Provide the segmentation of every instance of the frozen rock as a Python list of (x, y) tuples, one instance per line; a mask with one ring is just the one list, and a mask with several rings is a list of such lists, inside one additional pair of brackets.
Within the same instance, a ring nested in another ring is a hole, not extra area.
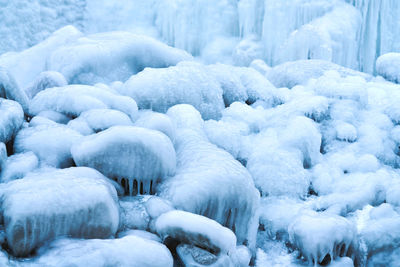
[[(231, 267), (236, 266), (229, 257), (225, 254), (221, 254), (217, 256), (213, 254), (208, 251), (192, 245), (179, 244), (176, 249), (179, 259), (184, 266), (203, 267), (201, 266), (218, 267)], [(241, 265), (236, 265), (239, 266)]]
[(134, 125), (136, 126), (145, 128), (159, 131), (163, 133), (168, 136), (171, 140), (173, 143), (175, 139), (175, 126), (172, 122), (170, 118), (165, 114), (149, 111), (141, 111), (143, 112), (139, 112), (139, 118), (135, 121)]
[(116, 180), (125, 188), (126, 192), (130, 195), (155, 193), (155, 188), (158, 183), (168, 176), (174, 175), (176, 166), (176, 158), (175, 151), (170, 139), (162, 133), (157, 131), (138, 127), (128, 126), (115, 126), (97, 134), (85, 137), (82, 141), (73, 146), (71, 150), (75, 163), (79, 166), (86, 166), (95, 168), (107, 176)]
[(1, 112), (0, 121), (0, 142), (6, 143), (12, 139), (16, 134), (21, 127), (23, 123), (24, 119), (24, 113), (21, 107), (21, 105), (14, 101), (0, 98), (0, 114)]
[(19, 154), (15, 154), (9, 157), (2, 168), (0, 163), (0, 171), (1, 169), (0, 178), (0, 182), (6, 182), (17, 179), (23, 178), (27, 174), (35, 169), (39, 167), (39, 160), (34, 153), (30, 151), (30, 152), (23, 153)]
[(135, 120), (137, 115), (137, 106), (134, 100), (125, 96), (121, 96), (110, 90), (101, 89), (97, 87), (84, 85), (68, 85), (70, 86), (49, 88), (38, 93), (32, 100), (30, 106), (29, 111), (32, 116), (37, 115), (41, 112), (49, 110), (61, 113), (67, 116), (74, 117), (78, 117), (82, 112), (94, 109), (115, 109), (125, 113), (133, 120)]
[(39, 92), (44, 90), (48, 88), (65, 86), (68, 84), (65, 78), (61, 73), (54, 71), (45, 71), (41, 73), (40, 73), (31, 86), (26, 89), (25, 90), (27, 94), (30, 98), (32, 98)]
[(217, 253), (226, 253), (233, 252), (236, 246), (236, 238), (233, 232), (227, 228), (224, 227), (215, 221), (203, 216), (183, 211), (175, 210), (163, 214), (158, 218), (155, 224), (155, 228), (158, 234), (164, 239), (168, 237), (178, 240), (183, 243), (195, 245), (207, 249), (212, 252)]
[(116, 239), (102, 240), (95, 239), (91, 240), (84, 240), (62, 239), (50, 244), (47, 251), (44, 251), (36, 261), (34, 261), (34, 266), (58, 266), (62, 267), (73, 266), (110, 266), (133, 267), (173, 267), (173, 259), (171, 254), (167, 248), (161, 243), (151, 240), (146, 239), (133, 235), (129, 235), (124, 237)]
[(27, 256), (44, 242), (62, 236), (69, 236), (79, 238), (106, 238), (115, 234), (118, 228), (119, 220), (119, 213), (117, 195), (114, 187), (106, 181), (105, 177), (95, 170), (87, 168), (70, 168), (62, 170), (52, 170), (33, 173), (28, 175), (24, 178), (7, 183), (1, 188), (2, 202), (2, 210), (8, 245), (15, 256)]
[(73, 144), (79, 141), (83, 137), (79, 133), (66, 127), (65, 125), (55, 124), (45, 124), (34, 127), (25, 128), (19, 131), (14, 141), (14, 153), (21, 153), (31, 151), (35, 153), (39, 160), (41, 165), (48, 165), (53, 167), (62, 168), (73, 166), (72, 156), (70, 150)]
[(122, 238), (126, 236), (131, 236), (131, 235), (143, 238), (144, 239), (152, 240), (157, 242), (161, 243), (162, 241), (158, 235), (142, 230), (129, 230), (127, 231), (118, 233), (118, 238)]
[(148, 229), (151, 218), (146, 209), (145, 203), (149, 200), (149, 196), (135, 196), (133, 197), (127, 197), (121, 198), (120, 202), (121, 212), (121, 222), (120, 226), (123, 230), (128, 229), (133, 229), (146, 230)]
[(0, 97), (5, 98), (12, 100), (13, 100), (19, 103), (24, 111), (25, 112), (29, 111), (28, 110), (29, 105), (29, 101), (28, 97), (25, 92), (19, 87), (14, 78), (8, 71), (0, 66)]
[(378, 74), (382, 76), (386, 79), (393, 82), (398, 83), (400, 83), (400, 53), (388, 53), (379, 57), (376, 62), (376, 70)]
[(201, 135), (205, 135), (204, 130), (204, 122), (199, 111), (191, 105), (185, 104), (178, 104), (168, 109), (167, 114), (171, 119), (176, 128), (187, 128), (193, 130)]

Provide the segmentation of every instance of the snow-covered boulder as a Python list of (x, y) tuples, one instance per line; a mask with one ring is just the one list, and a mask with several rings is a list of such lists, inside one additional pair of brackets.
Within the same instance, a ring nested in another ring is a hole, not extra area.
[(158, 242), (133, 235), (129, 235), (118, 239), (100, 240), (96, 239), (92, 240), (85, 240), (63, 239), (54, 242), (47, 247), (48, 251), (43, 251), (37, 260), (33, 261), (33, 266), (57, 266), (61, 267), (76, 266), (109, 266), (132, 267), (173, 267), (173, 258), (166, 246)]
[(39, 160), (37, 156), (33, 152), (29, 151), (30, 152), (15, 154), (9, 157), (4, 164), (3, 169), (0, 163), (0, 171), (1, 169), (0, 178), (0, 182), (7, 182), (13, 180), (22, 178), (28, 173), (32, 171), (37, 168), (38, 168), (39, 164)]
[(168, 136), (171, 140), (173, 143), (175, 139), (175, 130), (176, 132), (175, 126), (169, 116), (166, 115), (166, 114), (155, 112), (144, 110), (146, 111), (139, 112), (139, 118), (135, 121), (134, 125), (136, 126), (145, 128), (159, 131), (163, 133)]
[(25, 92), (19, 87), (14, 78), (8, 71), (0, 66), (0, 97), (5, 98), (16, 101), (17, 102), (21, 105), (25, 113), (26, 111), (27, 113), (29, 105), (29, 101), (28, 97)]
[(382, 76), (386, 79), (393, 82), (398, 83), (400, 83), (400, 53), (388, 53), (379, 57), (376, 62), (376, 70), (378, 74)]
[(356, 252), (357, 246), (356, 236), (357, 234), (355, 226), (350, 221), (345, 218), (340, 216), (313, 212), (309, 212), (301, 215), (293, 221), (289, 227), (289, 235), (291, 243), (298, 249), (300, 250), (301, 254), (309, 263), (318, 264), (324, 263), (326, 264), (338, 257), (349, 256), (354, 257)]
[(44, 90), (48, 88), (65, 86), (68, 84), (64, 76), (60, 73), (56, 71), (45, 71), (41, 73), (40, 73), (33, 82), (33, 84), (26, 89), (25, 90), (28, 96), (28, 97), (32, 98), (39, 92)]
[(72, 42), (58, 48), (48, 57), (47, 65), (47, 69), (60, 72), (64, 75), (69, 83), (74, 83), (93, 84), (97, 82), (101, 82), (124, 81), (134, 74), (141, 71), (146, 67), (160, 68), (175, 65), (179, 62), (185, 60), (192, 60), (192, 56), (182, 50), (176, 48), (170, 47), (165, 44), (150, 37), (137, 35), (127, 32), (109, 32), (94, 34), (79, 38)]
[(235, 231), (239, 244), (247, 241), (250, 246), (255, 245), (255, 238), (258, 222), (257, 210), (259, 203), (259, 194), (248, 171), (226, 151), (220, 149), (208, 142), (204, 136), (190, 129), (178, 129), (176, 141), (177, 157), (177, 170), (175, 176), (165, 180), (160, 188), (160, 196), (164, 198), (169, 199), (176, 208), (208, 217)]
[(24, 113), (21, 105), (14, 101), (1, 98), (0, 99), (0, 142), (6, 143), (12, 139), (21, 127), (23, 123), (24, 119)]
[(14, 153), (22, 153), (30, 151), (34, 152), (42, 165), (48, 165), (53, 167), (62, 168), (74, 166), (70, 150), (72, 145), (77, 142), (82, 138), (81, 134), (63, 125), (54, 123), (55, 124), (46, 124), (33, 127), (28, 127), (19, 131), (14, 141)]
[(108, 177), (115, 179), (123, 186), (130, 195), (155, 193), (155, 188), (158, 183), (168, 176), (174, 175), (176, 166), (176, 157), (174, 148), (170, 139), (162, 133), (154, 130), (131, 126), (115, 126), (96, 134), (85, 137), (82, 141), (73, 146), (71, 150), (75, 163), (79, 166), (86, 166), (94, 168), (98, 170)]
[(93, 86), (81, 85), (68, 85), (70, 86), (49, 88), (38, 93), (32, 100), (30, 104), (29, 111), (30, 115), (33, 116), (37, 115), (41, 112), (51, 110), (72, 117), (78, 117), (82, 112), (94, 109), (115, 109), (125, 113), (133, 120), (135, 120), (137, 115), (137, 106), (134, 100), (128, 97), (119, 95), (111, 89), (108, 90)]
[(79, 238), (106, 238), (116, 233), (119, 223), (119, 212), (117, 196), (115, 189), (102, 174), (92, 169), (86, 168), (71, 168), (60, 170), (51, 170), (33, 173), (23, 178), (5, 184), (0, 189), (2, 201), (2, 212), (8, 245), (15, 256), (27, 256), (44, 242), (62, 236), (69, 236)]
[(132, 121), (128, 115), (120, 111), (112, 109), (92, 109), (81, 113), (79, 117), (73, 120), (69, 121), (67, 125), (68, 127), (77, 131), (84, 135), (95, 133), (105, 130), (113, 126), (129, 126), (133, 125)]
[(137, 103), (140, 109), (152, 109), (152, 110), (165, 113), (172, 106), (178, 104), (189, 104), (194, 106), (202, 115), (203, 119), (219, 118), (224, 107), (224, 103), (222, 95), (223, 91), (218, 81), (211, 75), (206, 67), (198, 63), (192, 62), (180, 62), (177, 66), (161, 69), (146, 68), (141, 72), (131, 77), (124, 85), (119, 92), (124, 95), (132, 97)]
[(224, 227), (215, 221), (203, 216), (180, 210), (175, 210), (163, 214), (159, 216), (155, 223), (155, 228), (157, 232), (163, 239), (168, 238), (175, 239), (182, 243), (195, 245), (206, 249), (217, 254), (221, 253), (226, 254), (230, 252), (233, 252), (236, 246), (236, 238), (233, 232), (227, 228)]

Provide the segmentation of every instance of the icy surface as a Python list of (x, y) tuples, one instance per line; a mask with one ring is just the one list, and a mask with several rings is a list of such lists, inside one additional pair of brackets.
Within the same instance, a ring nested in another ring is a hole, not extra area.
[(3, 166), (0, 164), (1, 173), (0, 174), (0, 179), (2, 183), (17, 179), (23, 178), (27, 174), (35, 169), (39, 166), (39, 160), (37, 156), (33, 152), (29, 151), (30, 152), (15, 154), (9, 157), (6, 161)]
[(95, 135), (88, 136), (71, 148), (74, 161), (79, 166), (86, 166), (94, 168), (98, 170), (110, 178), (116, 179), (125, 189), (127, 194), (131, 195), (142, 194), (154, 194), (156, 185), (168, 176), (174, 175), (176, 166), (176, 157), (174, 148), (170, 139), (162, 133), (157, 131), (139, 127), (127, 126), (114, 126)]
[(171, 254), (163, 244), (155, 241), (146, 239), (133, 235), (129, 235), (118, 239), (102, 240), (95, 239), (91, 240), (84, 240), (62, 239), (49, 245), (48, 250), (43, 253), (37, 260), (33, 262), (33, 266), (58, 266), (62, 267), (73, 266), (117, 266), (126, 267), (130, 266), (135, 267), (173, 267), (173, 259)]
[(119, 213), (115, 188), (107, 182), (105, 177), (98, 172), (88, 168), (68, 168), (70, 169), (42, 171), (30, 174), (23, 178), (5, 184), (1, 187), (2, 203), (2, 212), (8, 245), (15, 256), (25, 256), (29, 254), (44, 242), (60, 236), (66, 235), (79, 238), (106, 238), (116, 233), (119, 222)]
[(376, 64), (376, 68), (377, 74), (378, 74), (382, 76), (388, 80), (396, 83), (400, 83), (400, 53), (389, 53), (381, 56), (377, 59)]
[(23, 122), (24, 117), (24, 113), (21, 107), (17, 102), (0, 98), (0, 111), (1, 115), (0, 120), (0, 142), (6, 143), (12, 139), (16, 134), (21, 127)]

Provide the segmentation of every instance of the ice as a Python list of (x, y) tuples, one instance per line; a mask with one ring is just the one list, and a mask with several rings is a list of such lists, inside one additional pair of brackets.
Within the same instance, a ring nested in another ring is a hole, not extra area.
[(6, 182), (17, 179), (23, 178), (27, 174), (35, 169), (39, 167), (39, 160), (37, 156), (32, 152), (30, 151), (25, 153), (15, 154), (9, 157), (5, 163), (5, 165), (0, 167), (1, 172), (0, 177), (1, 182)]
[(70, 150), (73, 144), (79, 141), (82, 137), (82, 135), (75, 131), (61, 124), (47, 124), (39, 125), (35, 127), (31, 127), (25, 128), (19, 131), (14, 141), (14, 153), (21, 153), (31, 151), (38, 157), (41, 165), (46, 165), (59, 168), (63, 168), (73, 166), (73, 162)]
[(8, 166), (6, 166), (7, 160), (7, 152), (6, 145), (4, 143), (0, 143), (0, 174), (2, 177), (5, 168)]
[(36, 115), (51, 120), (57, 123), (63, 124), (67, 124), (71, 119), (71, 118), (59, 112), (58, 112), (51, 110), (45, 110), (40, 112)]
[(100, 240), (96, 239), (90, 240), (61, 239), (49, 245), (48, 250), (41, 254), (39, 258), (33, 262), (33, 266), (58, 266), (62, 267), (73, 266), (117, 266), (126, 267), (130, 266), (135, 267), (173, 267), (173, 259), (171, 254), (165, 246), (158, 242), (133, 235), (129, 235), (121, 238), (106, 240)]
[(132, 126), (133, 124), (129, 116), (126, 114), (120, 111), (112, 109), (91, 109), (81, 113), (79, 117), (73, 120), (69, 121), (67, 125), (68, 127), (77, 131), (84, 135), (86, 135), (102, 131), (107, 129), (113, 126)]
[(62, 170), (48, 170), (29, 174), (23, 178), (5, 184), (1, 187), (2, 203), (2, 211), (8, 244), (14, 256), (27, 256), (44, 242), (65, 235), (78, 238), (106, 238), (115, 234), (118, 228), (119, 220), (119, 210), (115, 188), (107, 181), (105, 177), (95, 170), (87, 168), (71, 168)]
[(128, 32), (111, 32), (109, 33), (100, 33), (79, 38), (75, 41), (58, 48), (49, 56), (47, 64), (47, 70), (53, 70), (62, 73), (66, 78), (69, 83), (93, 84), (99, 82), (125, 81), (133, 74), (142, 70), (146, 67), (166, 67), (177, 64), (180, 61), (193, 59), (190, 55), (183, 51), (175, 48), (170, 47), (150, 37), (132, 34)]
[(31, 101), (29, 111), (32, 116), (37, 115), (41, 112), (50, 110), (61, 113), (67, 116), (74, 117), (78, 117), (82, 112), (94, 109), (115, 109), (125, 113), (133, 120), (135, 120), (137, 115), (137, 106), (134, 100), (128, 97), (119, 95), (111, 90), (105, 90), (95, 86), (79, 85), (68, 85), (70, 86), (49, 88), (38, 93)]
[(139, 113), (139, 118), (135, 121), (134, 125), (140, 127), (146, 128), (154, 130), (158, 130), (166, 135), (170, 138), (173, 143), (175, 139), (175, 126), (172, 122), (172, 121), (166, 114), (155, 112), (145, 110), (140, 112)]
[(147, 68), (138, 74), (131, 77), (120, 90), (121, 94), (130, 96), (136, 101), (140, 109), (152, 109), (152, 110), (165, 113), (171, 106), (178, 104), (191, 104), (201, 113), (204, 119), (219, 118), (224, 105), (222, 97), (222, 89), (218, 81), (210, 75), (207, 68), (199, 63), (189, 62), (182, 62), (176, 66), (162, 69), (157, 69)]
[(164, 239), (168, 237), (179, 240), (181, 242), (199, 246), (217, 254), (222, 253), (228, 253), (233, 252), (236, 246), (236, 238), (233, 232), (227, 228), (224, 227), (215, 221), (203, 216), (179, 210), (175, 210), (162, 214), (156, 221), (155, 226), (157, 233)]
[(118, 238), (120, 238), (131, 235), (140, 237), (144, 239), (152, 240), (161, 243), (162, 241), (158, 235), (142, 230), (127, 230), (129, 231), (121, 232), (118, 234)]
[(167, 177), (174, 175), (176, 166), (176, 157), (174, 148), (170, 139), (162, 133), (154, 130), (131, 126), (114, 126), (97, 134), (88, 136), (71, 148), (71, 152), (75, 163), (79, 166), (85, 166), (92, 167), (98, 170), (108, 177), (117, 180), (125, 189), (127, 194), (131, 195), (155, 193), (157, 184)]
[(14, 78), (7, 70), (2, 68), (0, 64), (0, 97), (5, 98), (16, 101), (17, 102), (21, 105), (25, 113), (27, 111), (29, 105), (29, 101), (27, 96), (25, 92), (19, 87)]
[(355, 227), (351, 222), (340, 216), (311, 212), (313, 213), (301, 215), (293, 221), (289, 227), (289, 234), (292, 244), (300, 250), (303, 257), (311, 263), (318, 264), (325, 263), (325, 264), (338, 257), (347, 256), (354, 257), (355, 250), (357, 249), (356, 236), (356, 231)]
[(388, 80), (396, 83), (400, 83), (400, 70), (399, 72), (400, 64), (400, 53), (388, 53), (379, 57), (376, 62), (376, 72), (383, 77)]
[(14, 101), (0, 98), (0, 114), (1, 112), (0, 121), (0, 142), (6, 143), (11, 141), (21, 127), (23, 123), (24, 119), (24, 113), (21, 105)]
[(177, 153), (177, 171), (175, 176), (165, 181), (162, 185), (160, 191), (160, 196), (170, 200), (176, 208), (205, 216), (215, 220), (225, 226), (233, 230), (238, 238), (239, 243), (247, 242), (250, 247), (254, 246), (255, 233), (258, 219), (257, 211), (259, 203), (259, 192), (255, 189), (253, 181), (247, 170), (227, 152), (218, 148), (207, 141), (204, 135), (187, 128), (182, 128), (177, 131), (176, 145)]
[(204, 122), (199, 111), (192, 106), (187, 104), (178, 104), (168, 109), (167, 114), (171, 119), (174, 124), (175, 124), (176, 128), (185, 128), (193, 130), (199, 134), (203, 135), (205, 138), (204, 127)]
[(120, 227), (122, 230), (131, 229), (148, 230), (151, 218), (147, 212), (145, 204), (148, 200), (150, 196), (135, 196), (133, 197), (125, 197), (120, 199), (121, 215), (121, 220)]
[(38, 75), (31, 86), (26, 89), (25, 90), (27, 94), (30, 98), (33, 98), (37, 93), (46, 89), (46, 88), (59, 87), (65, 86), (68, 84), (65, 78), (61, 73), (54, 71), (44, 71)]

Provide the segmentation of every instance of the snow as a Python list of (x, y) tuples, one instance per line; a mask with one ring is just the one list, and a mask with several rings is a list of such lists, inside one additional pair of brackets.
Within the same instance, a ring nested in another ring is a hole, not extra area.
[(27, 256), (44, 242), (65, 235), (78, 238), (106, 238), (116, 233), (119, 222), (119, 212), (116, 192), (113, 186), (107, 182), (105, 177), (95, 170), (84, 168), (70, 168), (62, 170), (45, 170), (29, 174), (23, 178), (5, 184), (1, 188), (3, 216), (8, 245), (15, 256)]
[(62, 239), (50, 244), (47, 251), (40, 255), (38, 259), (34, 261), (34, 266), (58, 266), (62, 267), (73, 266), (106, 266), (159, 267), (173, 267), (173, 259), (171, 254), (163, 244), (133, 235), (129, 235), (121, 238), (106, 240), (96, 240), (98, 239), (86, 240)]
[(174, 210), (163, 214), (158, 218), (155, 224), (156, 231), (164, 239), (167, 237), (176, 239), (181, 242), (199, 246), (215, 253), (226, 253), (233, 252), (236, 246), (236, 238), (233, 232), (227, 228), (224, 227), (215, 221), (203, 216), (184, 211)]
[(377, 74), (381, 75), (382, 76), (386, 79), (393, 82), (398, 83), (400, 83), (400, 53), (388, 53), (379, 57), (376, 62), (376, 68)]
[(35, 127), (30, 127), (20, 130), (14, 140), (14, 153), (21, 153), (31, 151), (38, 157), (41, 165), (46, 165), (58, 168), (64, 168), (73, 166), (72, 156), (70, 150), (73, 144), (77, 142), (81, 139), (82, 135), (75, 131), (70, 129), (64, 125), (58, 124), (45, 124), (43, 125), (39, 125)]
[(21, 105), (14, 101), (0, 98), (0, 111), (1, 115), (0, 120), (0, 142), (7, 143), (16, 135), (18, 131), (21, 127), (23, 123), (24, 117), (24, 113), (21, 107)]
[(79, 166), (86, 166), (94, 168), (98, 170), (108, 177), (117, 180), (125, 189), (127, 194), (131, 195), (156, 193), (156, 185), (168, 176), (174, 175), (176, 166), (176, 157), (174, 148), (169, 138), (161, 132), (144, 128), (131, 126), (114, 126), (95, 135), (90, 135), (83, 139), (71, 148), (71, 152), (75, 163)]

